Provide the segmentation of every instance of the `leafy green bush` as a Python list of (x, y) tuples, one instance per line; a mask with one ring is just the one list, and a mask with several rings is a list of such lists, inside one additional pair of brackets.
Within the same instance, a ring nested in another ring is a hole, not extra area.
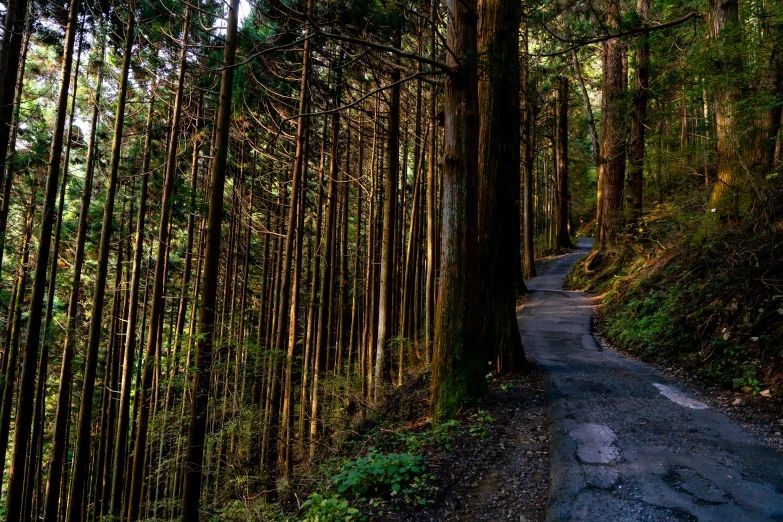
[(425, 469), (422, 457), (408, 453), (398, 454), (382, 454), (371, 448), (367, 456), (345, 463), (340, 473), (331, 478), (340, 495), (349, 491), (357, 498), (363, 498), (368, 496), (399, 495), (407, 501), (411, 501), (423, 486), (422, 475)]
[(303, 522), (324, 522), (341, 521), (350, 522), (367, 520), (366, 518), (358, 509), (351, 507), (348, 501), (335, 494), (326, 496), (316, 493), (314, 493), (309, 496), (307, 501), (302, 504), (302, 509), (304, 514)]

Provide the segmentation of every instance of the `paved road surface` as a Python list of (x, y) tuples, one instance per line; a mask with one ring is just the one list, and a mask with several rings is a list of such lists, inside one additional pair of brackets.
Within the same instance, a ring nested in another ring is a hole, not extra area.
[(695, 399), (687, 389), (649, 367), (597, 344), (591, 333), (592, 305), (583, 293), (562, 291), (562, 281), (576, 261), (589, 251), (593, 240), (581, 239), (578, 251), (551, 263), (546, 273), (527, 282), (531, 295), (518, 320), (526, 351), (547, 372), (546, 385), (552, 429), (551, 457), (552, 467), (548, 521), (720, 521), (783, 521), (783, 456), (733, 425), (728, 418)]

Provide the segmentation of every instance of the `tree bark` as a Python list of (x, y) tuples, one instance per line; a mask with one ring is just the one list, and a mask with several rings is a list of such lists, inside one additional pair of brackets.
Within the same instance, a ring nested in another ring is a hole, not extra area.
[(211, 176), (202, 295), (199, 313), (198, 336), (192, 382), (192, 400), (186, 456), (184, 464), (185, 468), (182, 520), (198, 520), (201, 488), (202, 464), (206, 426), (214, 326), (220, 250), (223, 203), (228, 147), (233, 77), (237, 43), (237, 24), (239, 0), (231, 0), (229, 7), (218, 113), (215, 149)]
[[(382, 383), (386, 344), (392, 325), (392, 298), (394, 275), (394, 262), (397, 198), (397, 189), (399, 182), (399, 135), (400, 113), (400, 85), (395, 85), (391, 90), (390, 97), (387, 152), (388, 156), (388, 166), (384, 180), (383, 236), (381, 252), (380, 273), (380, 288), (378, 304), (378, 323), (374, 375), (373, 401), (377, 401), (379, 389)], [(401, 31), (397, 30), (393, 38), (392, 46), (399, 48), (401, 41)], [(394, 69), (391, 75), (391, 83), (399, 82), (400, 77), (400, 70)]]
[[(649, 34), (644, 33), (640, 35), (636, 50), (636, 64), (635, 87), (633, 95), (633, 110), (631, 124), (629, 155), (628, 198), (628, 217), (629, 223), (635, 223), (641, 218), (643, 203), (643, 175), (645, 144), (645, 131), (647, 108), (649, 93), (650, 57)], [(637, 8), (640, 19), (643, 24), (648, 22), (650, 7), (650, 0), (638, 0)]]
[[(601, 132), (601, 160), (598, 168), (599, 176), (599, 205), (600, 211), (598, 227), (600, 243), (611, 243), (621, 231), (623, 220), (623, 189), (625, 173), (625, 130), (623, 108), (624, 80), (623, 69), (623, 44), (617, 38), (604, 42), (603, 53), (602, 123)], [(607, 15), (607, 27), (611, 30), (618, 30), (620, 13), (618, 0), (609, 0)]]
[(143, 363), (140, 404), (135, 442), (130, 494), (127, 504), (127, 517), (131, 520), (137, 520), (141, 499), (141, 489), (143, 478), (143, 465), (146, 454), (147, 435), (150, 412), (152, 405), (148, 392), (152, 387), (152, 382), (156, 356), (160, 351), (158, 340), (158, 330), (164, 314), (165, 302), (163, 295), (169, 240), (169, 223), (177, 171), (177, 154), (184, 90), (184, 83), (187, 66), (187, 45), (191, 16), (191, 7), (186, 7), (182, 36), (179, 65), (180, 66), (173, 110), (166, 162), (164, 183), (162, 188), (161, 205), (161, 213), (158, 231), (158, 244), (150, 316), (150, 325), (145, 356)]
[(742, 95), (737, 79), (743, 70), (743, 61), (738, 52), (739, 36), (735, 28), (739, 23), (739, 12), (737, 0), (710, 0), (706, 19), (709, 34), (715, 45), (720, 47), (721, 60), (715, 63), (715, 73), (723, 80), (721, 85), (716, 85), (714, 92), (715, 100), (715, 115), (717, 127), (717, 145), (718, 167), (717, 178), (712, 191), (707, 212), (707, 227), (714, 229), (718, 224), (735, 219), (739, 215), (740, 177), (740, 165), (738, 147), (738, 127), (736, 105)]
[(477, 293), (476, 269), (477, 265), (477, 196), (479, 114), (478, 110), (477, 65), (472, 58), (477, 52), (477, 17), (475, 0), (449, 0), (447, 4), (450, 14), (447, 36), (448, 53), (447, 64), (455, 69), (447, 75), (444, 83), (445, 101), (444, 111), (445, 123), (443, 162), (443, 210), (441, 259), (439, 293), (435, 322), (435, 335), (430, 396), (431, 419), (453, 416), (465, 400), (486, 394), (485, 373), (487, 358), (478, 341), (475, 316)]
[[(30, 426), (33, 414), (33, 405), (39, 345), (43, 315), (43, 304), (55, 213), (55, 206), (61, 162), (66, 117), (68, 113), (68, 98), (73, 60), (73, 53), (78, 22), (77, 17), (81, 2), (74, 1), (70, 6), (65, 40), (56, 114), (49, 159), (36, 265), (32, 286), (32, 293), (28, 315), (27, 336), (25, 344), (20, 380), (19, 393), (6, 501), (6, 516), (8, 521), (16, 522), (20, 519), (24, 486), (25, 466), (30, 436)], [(7, 143), (0, 141), (0, 147), (5, 148)]]
[(515, 252), (519, 245), (518, 236), (519, 211), (516, 202), (519, 192), (520, 147), (519, 96), (519, 43), (518, 30), (521, 12), (519, 3), (512, 0), (478, 0), (478, 52), (486, 57), (478, 79), (478, 107), (480, 118), (478, 133), (478, 246), (480, 283), (479, 296), (482, 322), (477, 346), (482, 346), (488, 356), (485, 366), (488, 371), (507, 372), (523, 369), (526, 363), (516, 320), (516, 302), (515, 273), (519, 264)]
[(556, 138), (557, 152), (557, 205), (556, 228), (556, 246), (557, 250), (574, 248), (570, 239), (568, 223), (569, 209), (568, 170), (568, 80), (567, 76), (561, 76), (557, 93), (557, 123), (556, 128), (557, 134)]

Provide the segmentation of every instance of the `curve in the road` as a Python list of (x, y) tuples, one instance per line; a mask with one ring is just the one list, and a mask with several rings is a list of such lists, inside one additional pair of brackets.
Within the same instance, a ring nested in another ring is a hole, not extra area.
[(544, 274), (526, 282), (531, 296), (517, 317), (526, 353), (544, 369), (552, 428), (551, 481), (548, 520), (555, 521), (754, 521), (783, 521), (783, 455), (733, 425), (729, 419), (696, 399), (683, 387), (650, 367), (598, 344), (592, 334), (593, 302), (583, 293), (562, 291), (562, 283), (572, 266), (592, 248), (592, 240), (580, 239), (578, 251), (555, 260)]

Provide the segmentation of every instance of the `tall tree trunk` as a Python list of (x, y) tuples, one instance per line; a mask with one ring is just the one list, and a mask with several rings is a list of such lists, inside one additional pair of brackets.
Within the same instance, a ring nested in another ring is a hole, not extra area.
[(568, 99), (569, 89), (567, 76), (561, 76), (557, 93), (557, 123), (556, 127), (557, 163), (557, 205), (556, 228), (556, 249), (562, 249), (574, 248), (569, 236), (568, 218), (569, 214), (568, 165)]
[(523, 36), (523, 50), (521, 78), (522, 106), (522, 129), (523, 151), (522, 165), (523, 173), (523, 240), (524, 244), (523, 253), (523, 278), (528, 279), (536, 276), (535, 264), (534, 231), (534, 220), (535, 208), (533, 204), (534, 153), (535, 145), (534, 135), (535, 119), (530, 81), (529, 29), (526, 21)]
[(451, 417), (466, 399), (486, 394), (485, 373), (487, 359), (479, 342), (475, 315), (478, 287), (474, 274), (477, 267), (477, 197), (479, 117), (476, 62), (470, 58), (477, 54), (477, 16), (475, 0), (448, 0), (447, 6), (451, 14), (447, 34), (447, 45), (451, 52), (447, 54), (447, 64), (454, 68), (446, 77), (444, 84), (445, 100), (444, 112), (445, 120), (443, 163), (443, 210), (441, 260), (439, 294), (435, 322), (435, 335), (430, 396), (430, 412), (433, 419)]
[[(602, 97), (601, 158), (599, 166), (599, 202), (600, 212), (598, 229), (600, 242), (612, 242), (621, 231), (623, 214), (623, 192), (625, 169), (625, 129), (623, 107), (624, 90), (623, 43), (616, 38), (604, 42), (603, 53), (603, 86)], [(619, 28), (620, 12), (618, 0), (609, 0), (607, 15), (607, 27), (615, 32)]]
[(156, 356), (160, 351), (158, 340), (158, 331), (162, 321), (165, 304), (163, 293), (169, 241), (169, 222), (175, 183), (177, 176), (177, 155), (184, 89), (184, 83), (187, 65), (187, 45), (191, 16), (191, 8), (186, 6), (180, 53), (180, 68), (174, 103), (165, 169), (165, 177), (161, 199), (161, 213), (158, 234), (158, 248), (155, 269), (150, 317), (150, 325), (142, 374), (141, 393), (134, 449), (133, 470), (131, 481), (130, 497), (127, 502), (127, 517), (131, 520), (137, 520), (141, 498), (141, 489), (143, 478), (143, 467), (146, 450), (148, 425), (151, 405), (151, 399), (147, 392), (152, 388), (152, 382)]
[(98, 120), (103, 79), (103, 68), (100, 68), (92, 115), (90, 135), (85, 168), (85, 176), (78, 222), (71, 288), (68, 306), (56, 408), (54, 430), (51, 452), (52, 457), (47, 478), (44, 520), (48, 522), (55, 520), (57, 516), (57, 507), (60, 491), (63, 457), (67, 440), (67, 427), (70, 416), (70, 407), (72, 367), (74, 353), (75, 333), (81, 286), (81, 273), (83, 264), (87, 230), (87, 220), (92, 193), (96, 156), (96, 143)]
[(37, 186), (33, 186), (30, 207), (24, 220), (24, 224), (22, 252), (14, 290), (14, 297), (9, 312), (10, 325), (9, 332), (9, 339), (6, 345), (7, 356), (2, 389), (2, 406), (0, 410), (0, 453), (1, 463), (5, 462), (14, 398), (16, 394), (16, 386), (18, 362), (18, 351), (22, 321), (22, 312), (29, 275), (29, 266), (30, 243), (36, 204)]
[[(384, 364), (386, 364), (385, 351), (392, 325), (392, 299), (394, 275), (394, 262), (397, 198), (397, 189), (399, 182), (399, 134), (400, 112), (400, 87), (397, 83), (401, 77), (399, 69), (394, 69), (391, 75), (391, 82), (396, 84), (391, 88), (389, 113), (387, 154), (388, 158), (387, 162), (388, 166), (384, 180), (383, 235), (381, 252), (380, 273), (380, 288), (378, 306), (378, 332), (376, 340), (373, 399), (377, 402), (379, 389), (382, 384)], [(400, 48), (401, 43), (401, 32), (399, 28), (393, 38), (392, 47)]]
[[(437, 93), (435, 84), (430, 84), (429, 95), (429, 134), (427, 158), (427, 261), (425, 299), (425, 360), (428, 365), (431, 361), (434, 332), (434, 323), (436, 292), (435, 278), (438, 267), (436, 262), (438, 245), (437, 235), (438, 229), (436, 200), (437, 192), (435, 175), (436, 171), (436, 131)], [(432, 59), (436, 59), (436, 37), (437, 27), (433, 25), (430, 35), (430, 51)], [(431, 7), (431, 20), (436, 20), (439, 0), (432, 0)]]
[[(75, 39), (78, 21), (77, 17), (81, 2), (73, 1), (70, 6), (65, 40), (56, 114), (49, 159), (36, 265), (28, 314), (27, 336), (25, 344), (20, 380), (19, 394), (6, 502), (6, 516), (8, 521), (16, 522), (20, 519), (24, 487), (25, 464), (30, 436), (30, 425), (32, 421), (37, 359), (43, 315), (43, 302), (46, 289), (46, 279), (55, 214), (55, 206), (62, 153), (65, 123), (68, 112), (68, 97)], [(5, 143), (0, 141), (0, 146), (5, 147)]]
[(110, 164), (107, 183), (96, 276), (96, 283), (90, 318), (88, 339), (85, 354), (85, 363), (74, 453), (74, 460), (66, 522), (77, 522), (81, 516), (84, 490), (87, 474), (87, 467), (90, 460), (90, 430), (92, 418), (92, 400), (94, 392), (103, 316), (103, 309), (112, 233), (112, 221), (118, 183), (118, 176), (121, 154), (129, 71), (134, 29), (134, 5), (130, 6), (126, 31), (126, 36), (120, 81)]
[(216, 301), (219, 265), (223, 203), (228, 147), (234, 65), (237, 45), (237, 23), (239, 0), (231, 0), (229, 7), (221, 84), (214, 157), (211, 176), (202, 295), (199, 313), (198, 336), (192, 382), (192, 402), (186, 455), (182, 515), (182, 520), (198, 520), (201, 488), (202, 464), (206, 426)]
[[(83, 21), (82, 22), (74, 78), (74, 85), (71, 102), (69, 126), (68, 125), (66, 152), (63, 167), (62, 189), (60, 190), (57, 217), (49, 278), (48, 295), (44, 324), (44, 338), (39, 361), (38, 378), (34, 410), (33, 427), (30, 453), (27, 466), (27, 479), (25, 488), (22, 518), (25, 521), (29, 519), (32, 500), (34, 477), (39, 464), (37, 449), (43, 436), (44, 423), (44, 404), (46, 400), (46, 385), (48, 369), (49, 350), (53, 335), (51, 331), (60, 245), (60, 239), (71, 148), (71, 138), (75, 114), (77, 89), (84, 32)], [(102, 80), (102, 68), (99, 73), (95, 104), (94, 115), (97, 119), (97, 112)]]
[(722, 222), (736, 218), (739, 212), (740, 174), (740, 161), (738, 149), (738, 115), (736, 105), (742, 94), (737, 79), (743, 70), (743, 62), (738, 50), (739, 38), (736, 27), (739, 23), (738, 0), (710, 0), (707, 18), (708, 32), (715, 45), (719, 46), (721, 61), (715, 63), (715, 72), (723, 81), (715, 87), (715, 115), (717, 127), (717, 146), (718, 166), (717, 179), (712, 191), (707, 216), (707, 226), (713, 228)]
[[(320, 426), (319, 413), (323, 406), (319, 399), (319, 381), (326, 367), (326, 358), (328, 346), (329, 331), (328, 326), (329, 304), (332, 291), (332, 273), (334, 269), (332, 261), (332, 253), (335, 234), (335, 215), (339, 170), (339, 142), (340, 136), (339, 129), (340, 123), (339, 112), (332, 113), (331, 122), (331, 143), (328, 190), (324, 224), (324, 244), (322, 252), (318, 314), (313, 370), (310, 431), (309, 436), (311, 458), (315, 455), (316, 440)], [(334, 107), (339, 107), (342, 93), (342, 67), (338, 67), (335, 82), (335, 90)]]
[(128, 427), (130, 420), (130, 400), (133, 387), (132, 381), (136, 349), (140, 283), (146, 222), (149, 177), (156, 92), (156, 86), (153, 86), (147, 114), (144, 151), (142, 160), (141, 181), (137, 214), (132, 272), (129, 288), (129, 306), (125, 339), (124, 356), (122, 363), (122, 375), (120, 379), (120, 387), (114, 459), (112, 466), (112, 482), (109, 509), (110, 516), (118, 516), (122, 511), (122, 497), (125, 486), (126, 459), (128, 442)]
[[(650, 72), (649, 61), (650, 56), (649, 33), (643, 33), (638, 39), (636, 51), (636, 68), (635, 87), (633, 95), (633, 110), (631, 124), (629, 155), (628, 196), (628, 218), (630, 223), (635, 223), (641, 218), (643, 203), (643, 175), (645, 144), (645, 131), (647, 108), (649, 93), (649, 76)], [(650, 8), (650, 0), (638, 0), (637, 10), (642, 24), (648, 23)]]
[[(282, 283), (280, 294), (281, 304), (278, 320), (278, 329), (275, 348), (279, 352), (283, 351), (284, 336), (286, 331), (286, 314), (288, 314), (288, 324), (289, 334), (287, 339), (285, 371), (285, 386), (283, 402), (281, 425), (284, 431), (283, 440), (283, 450), (280, 454), (281, 461), (279, 466), (287, 477), (292, 469), (293, 461), (290, 445), (292, 439), (293, 399), (293, 363), (296, 347), (297, 320), (299, 309), (299, 291), (303, 237), (303, 217), (305, 209), (303, 173), (305, 169), (306, 153), (306, 128), (310, 120), (304, 115), (308, 106), (308, 83), (310, 52), (310, 39), (304, 41), (302, 60), (302, 71), (300, 82), (299, 102), (294, 164), (292, 176), (292, 190), (283, 263)], [(293, 268), (293, 284), (291, 290), (291, 262), (294, 237), (296, 237), (295, 254), (295, 262)], [(308, 17), (312, 11), (313, 0), (308, 0), (307, 5)], [(308, 26), (305, 32), (305, 38), (310, 35), (312, 29)], [(271, 443), (277, 445), (276, 437)], [(274, 431), (277, 426), (270, 426)]]
[(18, 76), (23, 76), (23, 71), (19, 66), (23, 41), (27, 39), (30, 31), (30, 26), (25, 19), (28, 9), (28, 0), (7, 0), (4, 25), (0, 42), (0, 175), (3, 179), (4, 191), (4, 196), (0, 212), (0, 270), (2, 266), (6, 235), (8, 215), (10, 206), (11, 170), (6, 168), (9, 140), (11, 133), (11, 124), (14, 112), (17, 81)]
[(478, 53), (487, 57), (478, 79), (478, 109), (480, 116), (478, 132), (478, 248), (479, 274), (494, 275), (480, 278), (479, 295), (482, 322), (476, 347), (482, 346), (491, 365), (485, 369), (496, 372), (508, 372), (524, 368), (526, 363), (516, 320), (516, 299), (514, 281), (518, 258), (514, 255), (518, 244), (519, 211), (516, 202), (519, 192), (520, 139), (519, 104), (519, 38), (520, 4), (514, 0), (478, 0)]

